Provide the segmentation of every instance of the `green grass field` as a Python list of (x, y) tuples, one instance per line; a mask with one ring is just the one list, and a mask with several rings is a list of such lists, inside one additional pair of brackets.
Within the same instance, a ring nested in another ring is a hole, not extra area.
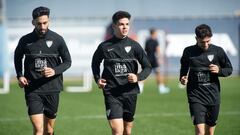
[[(172, 78), (167, 81), (171, 89), (171, 94), (162, 95), (158, 94), (157, 87), (154, 78), (150, 78), (145, 82), (144, 93), (139, 95), (137, 109), (133, 131), (133, 135), (193, 135), (194, 133), (193, 126), (189, 114), (185, 89), (179, 89), (177, 78)], [(61, 95), (59, 111), (55, 129), (56, 135), (110, 135), (111, 133), (109, 126), (105, 117), (105, 113), (102, 92), (94, 84), (92, 92), (86, 93), (72, 93), (62, 92)], [(27, 114), (23, 91), (17, 87), (16, 83), (12, 83), (10, 94), (0, 95), (0, 135), (32, 135), (32, 130), (31, 125)], [(221, 78), (222, 89), (221, 93), (222, 101), (218, 123), (216, 130), (216, 135), (240, 135), (240, 77)], [(66, 85), (71, 84), (71, 82), (65, 81)]]

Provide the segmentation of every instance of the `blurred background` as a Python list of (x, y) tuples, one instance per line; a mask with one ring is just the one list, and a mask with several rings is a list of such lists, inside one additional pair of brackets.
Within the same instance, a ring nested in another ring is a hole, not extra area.
[(112, 14), (119, 10), (124, 10), (129, 11), (132, 15), (132, 26), (130, 35), (136, 39), (144, 48), (144, 43), (149, 34), (148, 29), (153, 27), (159, 30), (159, 40), (161, 47), (162, 55), (166, 56), (163, 70), (166, 75), (178, 75), (180, 65), (179, 60), (183, 50), (187, 46), (195, 44), (194, 28), (198, 25), (204, 23), (210, 25), (213, 31), (214, 35), (212, 39), (212, 43), (223, 47), (229, 56), (234, 68), (234, 75), (239, 75), (239, 61), (240, 5), (240, 0), (234, 0), (184, 0), (180, 1), (176, 0), (120, 0), (72, 0), (68, 1), (62, 0), (5, 0), (1, 0), (0, 35), (1, 51), (0, 60), (0, 76), (7, 79), (15, 76), (13, 64), (13, 53), (20, 37), (32, 31), (33, 27), (31, 23), (31, 19), (32, 10), (38, 6), (46, 6), (51, 9), (50, 18), (50, 28), (64, 37), (71, 53), (73, 61), (72, 67), (65, 73), (66, 76), (73, 77), (83, 77), (85, 83), (83, 84), (85, 89), (91, 89), (91, 69), (90, 67), (92, 55), (98, 44), (102, 42), (106, 35), (106, 29), (110, 23)]

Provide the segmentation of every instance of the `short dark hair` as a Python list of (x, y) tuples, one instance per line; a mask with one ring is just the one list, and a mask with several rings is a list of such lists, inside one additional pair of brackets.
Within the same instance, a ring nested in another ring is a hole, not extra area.
[(32, 13), (33, 20), (34, 19), (35, 19), (41, 16), (46, 15), (49, 17), (50, 11), (50, 9), (46, 7), (41, 6), (36, 8), (35, 8)]
[(156, 33), (156, 29), (154, 28), (150, 28), (149, 33), (150, 31), (151, 36), (155, 31)]
[(205, 24), (200, 24), (202, 25), (198, 25), (195, 29), (195, 31), (196, 37), (202, 39), (206, 37), (212, 37), (212, 32), (210, 26), (209, 26)]
[(118, 21), (119, 20), (123, 18), (128, 18), (130, 21), (131, 16), (130, 13), (129, 13), (125, 11), (118, 11), (115, 13), (114, 14), (112, 17), (112, 20), (115, 25)]

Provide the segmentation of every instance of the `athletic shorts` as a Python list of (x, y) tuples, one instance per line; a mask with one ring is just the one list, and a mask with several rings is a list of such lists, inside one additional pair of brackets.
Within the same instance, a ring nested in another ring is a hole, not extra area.
[(160, 65), (159, 67), (156, 67), (152, 68), (152, 72), (156, 74), (156, 73), (160, 73), (161, 69)]
[(108, 120), (122, 118), (124, 121), (131, 122), (134, 120), (134, 116), (136, 108), (137, 99), (137, 95), (135, 94), (132, 94), (128, 95), (115, 96), (111, 95), (104, 95), (105, 100), (106, 114)]
[(153, 69), (154, 68), (159, 67), (158, 61), (155, 57), (155, 59), (149, 59), (150, 63)]
[(28, 109), (28, 115), (31, 116), (29, 115), (39, 114), (43, 114), (47, 117), (51, 119), (55, 119), (57, 115), (59, 100), (59, 93), (54, 94), (46, 95), (35, 93), (30, 93), (25, 95), (25, 98)]
[(199, 103), (190, 103), (189, 106), (191, 117), (193, 121), (194, 126), (195, 125), (204, 123), (209, 126), (215, 126), (216, 124), (217, 119), (218, 119), (219, 110), (220, 106), (218, 103), (218, 105), (206, 106), (208, 105), (203, 105)]

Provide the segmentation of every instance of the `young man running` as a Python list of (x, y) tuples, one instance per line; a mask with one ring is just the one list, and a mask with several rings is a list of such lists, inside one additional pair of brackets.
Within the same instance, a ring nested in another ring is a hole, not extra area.
[(197, 44), (193, 45), (185, 48), (181, 59), (180, 80), (181, 84), (187, 85), (187, 93), (189, 105), (190, 112), (193, 122), (195, 126), (195, 135), (214, 135), (215, 128), (218, 117), (220, 105), (220, 87), (219, 76), (225, 77), (231, 75), (232, 71), (232, 65), (223, 49), (221, 47), (211, 44), (211, 40), (212, 34), (211, 28), (206, 24), (202, 24), (197, 26), (195, 30)]
[[(112, 26), (114, 30), (114, 36), (99, 45), (93, 56), (92, 61), (92, 70), (95, 80), (98, 85), (103, 91), (105, 101), (106, 113), (110, 126), (112, 130), (112, 135), (131, 135), (131, 131), (133, 126), (133, 123), (137, 100), (137, 94), (139, 93), (139, 89), (138, 82), (147, 78), (151, 71), (151, 66), (145, 53), (141, 46), (135, 41), (131, 39), (127, 36), (129, 32), (131, 15), (127, 12), (123, 11), (117, 11), (112, 17)], [(103, 71), (102, 75), (100, 75), (100, 65), (103, 60)], [(137, 73), (138, 69), (138, 65), (138, 61), (142, 67), (142, 71), (139, 73)]]

